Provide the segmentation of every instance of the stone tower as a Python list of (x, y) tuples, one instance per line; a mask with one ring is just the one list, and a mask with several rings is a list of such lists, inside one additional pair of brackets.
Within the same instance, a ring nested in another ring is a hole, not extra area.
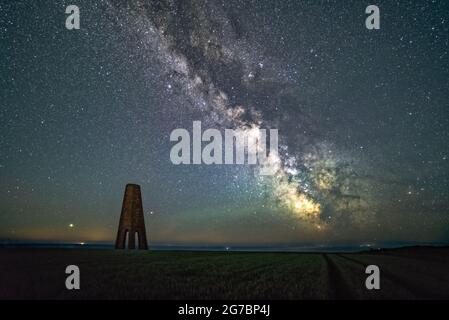
[(144, 219), (140, 186), (136, 184), (127, 184), (126, 187), (123, 201), (121, 214), (117, 236), (115, 247), (117, 249), (126, 249), (126, 241), (128, 238), (128, 249), (135, 249), (136, 242), (135, 240), (137, 234), (138, 249), (147, 250), (148, 248)]

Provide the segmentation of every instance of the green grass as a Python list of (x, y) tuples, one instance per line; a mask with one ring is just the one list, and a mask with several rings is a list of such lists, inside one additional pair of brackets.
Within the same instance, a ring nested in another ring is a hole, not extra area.
[[(436, 250), (426, 256), (413, 252), (404, 255), (399, 253), (355, 254), (271, 253), (203, 252), (128, 251), (80, 249), (0, 249), (0, 298), (112, 299), (322, 299), (345, 298), (363, 299), (404, 298), (449, 298), (449, 276), (446, 272), (449, 262), (447, 249)], [(365, 289), (365, 268), (369, 263), (381, 266), (381, 291), (369, 291)], [(81, 271), (81, 290), (65, 290), (65, 267), (70, 264), (78, 265)]]

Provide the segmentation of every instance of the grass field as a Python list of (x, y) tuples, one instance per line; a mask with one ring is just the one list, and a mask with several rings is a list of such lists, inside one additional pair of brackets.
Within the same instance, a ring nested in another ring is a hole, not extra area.
[[(426, 299), (430, 298), (449, 299), (449, 248), (409, 248), (371, 253), (344, 254), (204, 252), (123, 251), (84, 249), (23, 249), (0, 249), (0, 299), (7, 299), (213, 299)], [(365, 267), (370, 264), (378, 265), (381, 270), (381, 290), (368, 291), (365, 287)], [(65, 287), (65, 267), (70, 264), (77, 265), (81, 271), (81, 289), (68, 291)]]

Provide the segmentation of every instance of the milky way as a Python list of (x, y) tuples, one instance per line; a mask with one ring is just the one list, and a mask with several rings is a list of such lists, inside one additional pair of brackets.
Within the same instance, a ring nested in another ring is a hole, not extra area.
[[(141, 184), (151, 240), (163, 243), (306, 243), (445, 242), (449, 240), (448, 179), (448, 23), (447, 6), (442, 0), (420, 5), (413, 2), (381, 3), (382, 30), (369, 31), (364, 27), (365, 7), (356, 1), (328, 2), (319, 6), (313, 2), (287, 1), (109, 1), (93, 4), (80, 2), (82, 30), (70, 32), (53, 22), (65, 6), (56, 5), (43, 13), (39, 3), (33, 5), (33, 11), (42, 12), (34, 18), (17, 9), (30, 7), (24, 2), (3, 6), (2, 37), (8, 44), (1, 49), (4, 99), (1, 122), (5, 138), (1, 141), (2, 158), (2, 237), (6, 239), (27, 238), (45, 240), (45, 231), (54, 240), (88, 241), (113, 239), (124, 185), (128, 181)], [(280, 134), (279, 155), (272, 163), (277, 172), (273, 177), (260, 176), (253, 166), (174, 166), (169, 159), (169, 132), (176, 128), (190, 128), (194, 120), (200, 120), (205, 128), (237, 128), (250, 132), (262, 128), (277, 128)]]

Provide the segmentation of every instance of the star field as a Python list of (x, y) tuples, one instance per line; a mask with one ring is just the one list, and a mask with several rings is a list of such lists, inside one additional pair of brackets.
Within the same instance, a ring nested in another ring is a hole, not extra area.
[[(374, 243), (399, 242), (449, 242), (449, 54), (449, 9), (446, 1), (377, 1), (381, 14), (381, 30), (365, 29), (366, 3), (355, 1), (187, 1), (131, 1), (105, 0), (67, 2), (19, 1), (0, 3), (0, 124), (0, 239), (7, 241), (112, 241), (115, 237), (125, 183), (140, 183), (150, 243), (219, 244)], [(173, 165), (170, 161), (170, 132), (178, 127), (190, 130), (197, 119), (207, 128), (249, 130), (256, 128), (277, 128), (281, 139), (276, 175), (262, 178), (254, 167), (234, 165)], [(80, 9), (81, 30), (65, 29), (65, 6), (76, 3)]]

